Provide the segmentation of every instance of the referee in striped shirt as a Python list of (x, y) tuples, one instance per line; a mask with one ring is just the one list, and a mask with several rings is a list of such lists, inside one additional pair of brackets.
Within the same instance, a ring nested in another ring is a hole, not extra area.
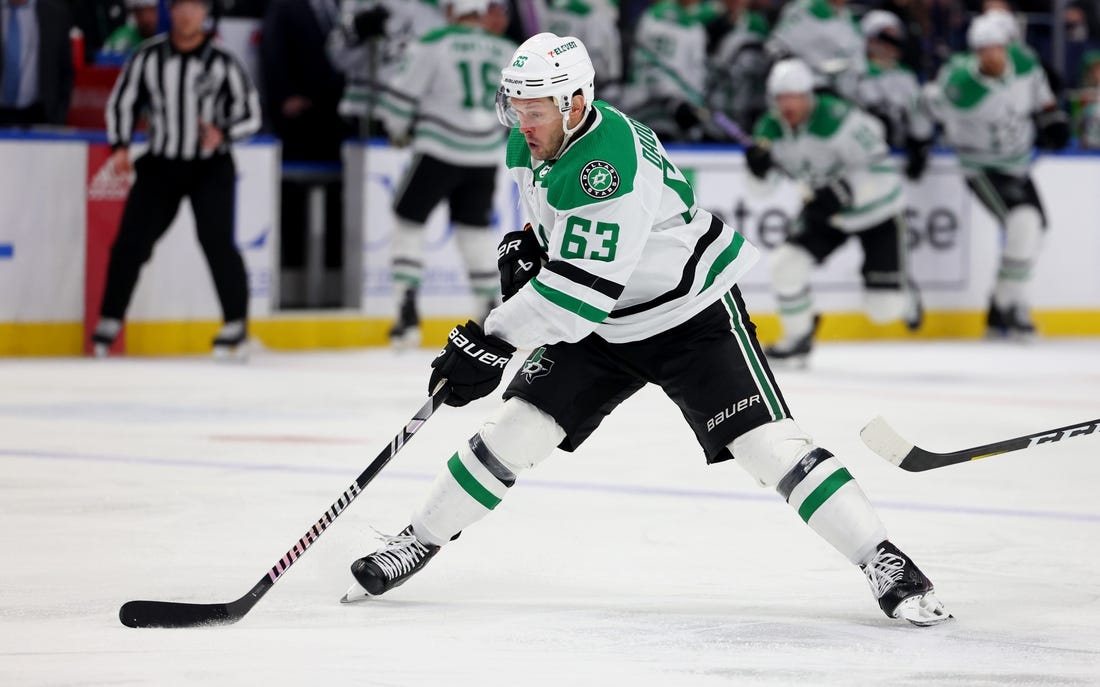
[[(120, 175), (136, 171), (136, 180), (126, 201), (117, 238), (112, 246), (99, 322), (93, 335), (96, 356), (103, 356), (118, 335), (140, 271), (178, 211), (184, 197), (190, 198), (200, 244), (210, 268), (225, 322), (214, 341), (215, 355), (231, 353), (246, 340), (248, 289), (244, 263), (234, 241), (235, 170), (229, 143), (258, 131), (261, 121), (258, 94), (240, 64), (231, 54), (215, 44), (207, 29), (211, 15), (210, 0), (170, 0), (171, 27), (168, 34), (154, 37), (141, 45), (120, 74), (107, 104), (108, 136), (114, 152), (109, 162)], [(148, 151), (131, 165), (128, 149), (136, 123), (143, 113), (149, 122)]]

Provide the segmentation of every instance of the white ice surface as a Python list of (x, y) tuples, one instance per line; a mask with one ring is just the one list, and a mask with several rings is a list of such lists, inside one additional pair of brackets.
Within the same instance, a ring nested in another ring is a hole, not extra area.
[(870, 453), (857, 438), (863, 423), (880, 413), (909, 440), (930, 450), (947, 451), (1100, 417), (1100, 342), (1085, 339), (1020, 346), (974, 342), (821, 345), (808, 372), (779, 373), (780, 384), (799, 423), (844, 461), (879, 508), (893, 538), (930, 576), (957, 621), (931, 630), (906, 626), (881, 615), (860, 573), (814, 535), (775, 494), (758, 487), (734, 462), (708, 467), (674, 406), (652, 387), (626, 402), (577, 454), (559, 453), (522, 478), (498, 509), (447, 547), (420, 575), (382, 600), (341, 606), (351, 560), (376, 548), (371, 526), (392, 533), (404, 526), (432, 476), (498, 401), (442, 409), (243, 621), (234, 626), (185, 630), (134, 630), (118, 623), (118, 606), (131, 598), (223, 603), (243, 595), (342, 492), (423, 402), (430, 353), (260, 354), (244, 367), (202, 359), (3, 361), (0, 370), (0, 685), (626, 685), (1100, 685), (1100, 437), (1087, 437), (920, 474), (905, 473)]

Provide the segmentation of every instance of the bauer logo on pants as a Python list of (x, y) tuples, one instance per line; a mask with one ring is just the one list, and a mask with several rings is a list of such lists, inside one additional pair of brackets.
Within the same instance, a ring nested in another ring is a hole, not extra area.
[(620, 176), (610, 163), (600, 160), (593, 160), (583, 167), (580, 174), (580, 181), (583, 191), (588, 195), (594, 198), (602, 199), (613, 195), (620, 185)]

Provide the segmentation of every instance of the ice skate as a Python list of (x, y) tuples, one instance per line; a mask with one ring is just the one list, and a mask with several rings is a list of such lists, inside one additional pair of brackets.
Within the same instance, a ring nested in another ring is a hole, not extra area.
[(915, 282), (910, 279), (908, 283), (908, 291), (911, 296), (911, 302), (910, 307), (903, 320), (909, 332), (915, 332), (919, 330), (923, 323), (924, 317), (924, 311), (922, 299), (918, 288)]
[(416, 292), (413, 288), (406, 291), (399, 309), (397, 318), (388, 335), (392, 346), (398, 349), (413, 348), (419, 346), (421, 339), (420, 323), (416, 303)]
[(819, 316), (815, 315), (811, 329), (805, 335), (794, 337), (784, 337), (774, 344), (765, 348), (764, 352), (769, 362), (778, 367), (785, 367), (797, 369), (805, 369), (808, 365), (808, 359), (813, 347), (813, 342), (819, 322)]
[(381, 595), (389, 590), (402, 584), (410, 577), (421, 569), (440, 550), (439, 546), (423, 543), (416, 537), (411, 524), (397, 535), (384, 537), (382, 549), (355, 561), (351, 566), (351, 571), (356, 581), (347, 591), (340, 603), (350, 603)]
[(217, 334), (213, 341), (213, 357), (219, 361), (242, 362), (246, 361), (248, 357), (248, 348), (247, 329), (244, 320), (235, 320), (224, 324)]
[(935, 596), (932, 583), (907, 556), (888, 541), (884, 541), (878, 545), (876, 554), (870, 562), (861, 567), (882, 610), (888, 617), (905, 620), (917, 626), (929, 626), (941, 623), (953, 618)]
[(122, 324), (120, 320), (112, 318), (100, 318), (92, 335), (93, 349), (94, 356), (101, 359), (108, 357), (110, 348), (120, 333)]
[(1013, 339), (1021, 341), (1030, 341), (1036, 337), (1036, 331), (1029, 312), (1025, 306), (1017, 304), (1003, 308), (998, 306), (991, 299), (986, 322), (986, 339)]

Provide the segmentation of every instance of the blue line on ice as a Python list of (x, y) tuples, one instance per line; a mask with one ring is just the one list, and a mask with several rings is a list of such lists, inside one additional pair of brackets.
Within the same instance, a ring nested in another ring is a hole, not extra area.
[[(300, 466), (283, 464), (255, 464), (197, 459), (167, 459), (130, 456), (6, 449), (0, 449), (0, 457), (21, 458), (126, 464), (161, 467), (202, 468), (313, 474), (339, 474), (351, 477), (347, 468), (320, 466)], [(753, 493), (728, 490), (701, 490), (604, 483), (593, 483), (524, 479), (524, 488), (533, 488), (687, 498), (698, 498), (735, 501), (774, 501), (780, 497), (770, 493)], [(1004, 517), (1071, 521), (1100, 523), (1100, 514), (1095, 513), (975, 507), (912, 502), (874, 500), (875, 507), (883, 509)], [(388, 470), (381, 477), (425, 482), (434, 479), (433, 474)]]

